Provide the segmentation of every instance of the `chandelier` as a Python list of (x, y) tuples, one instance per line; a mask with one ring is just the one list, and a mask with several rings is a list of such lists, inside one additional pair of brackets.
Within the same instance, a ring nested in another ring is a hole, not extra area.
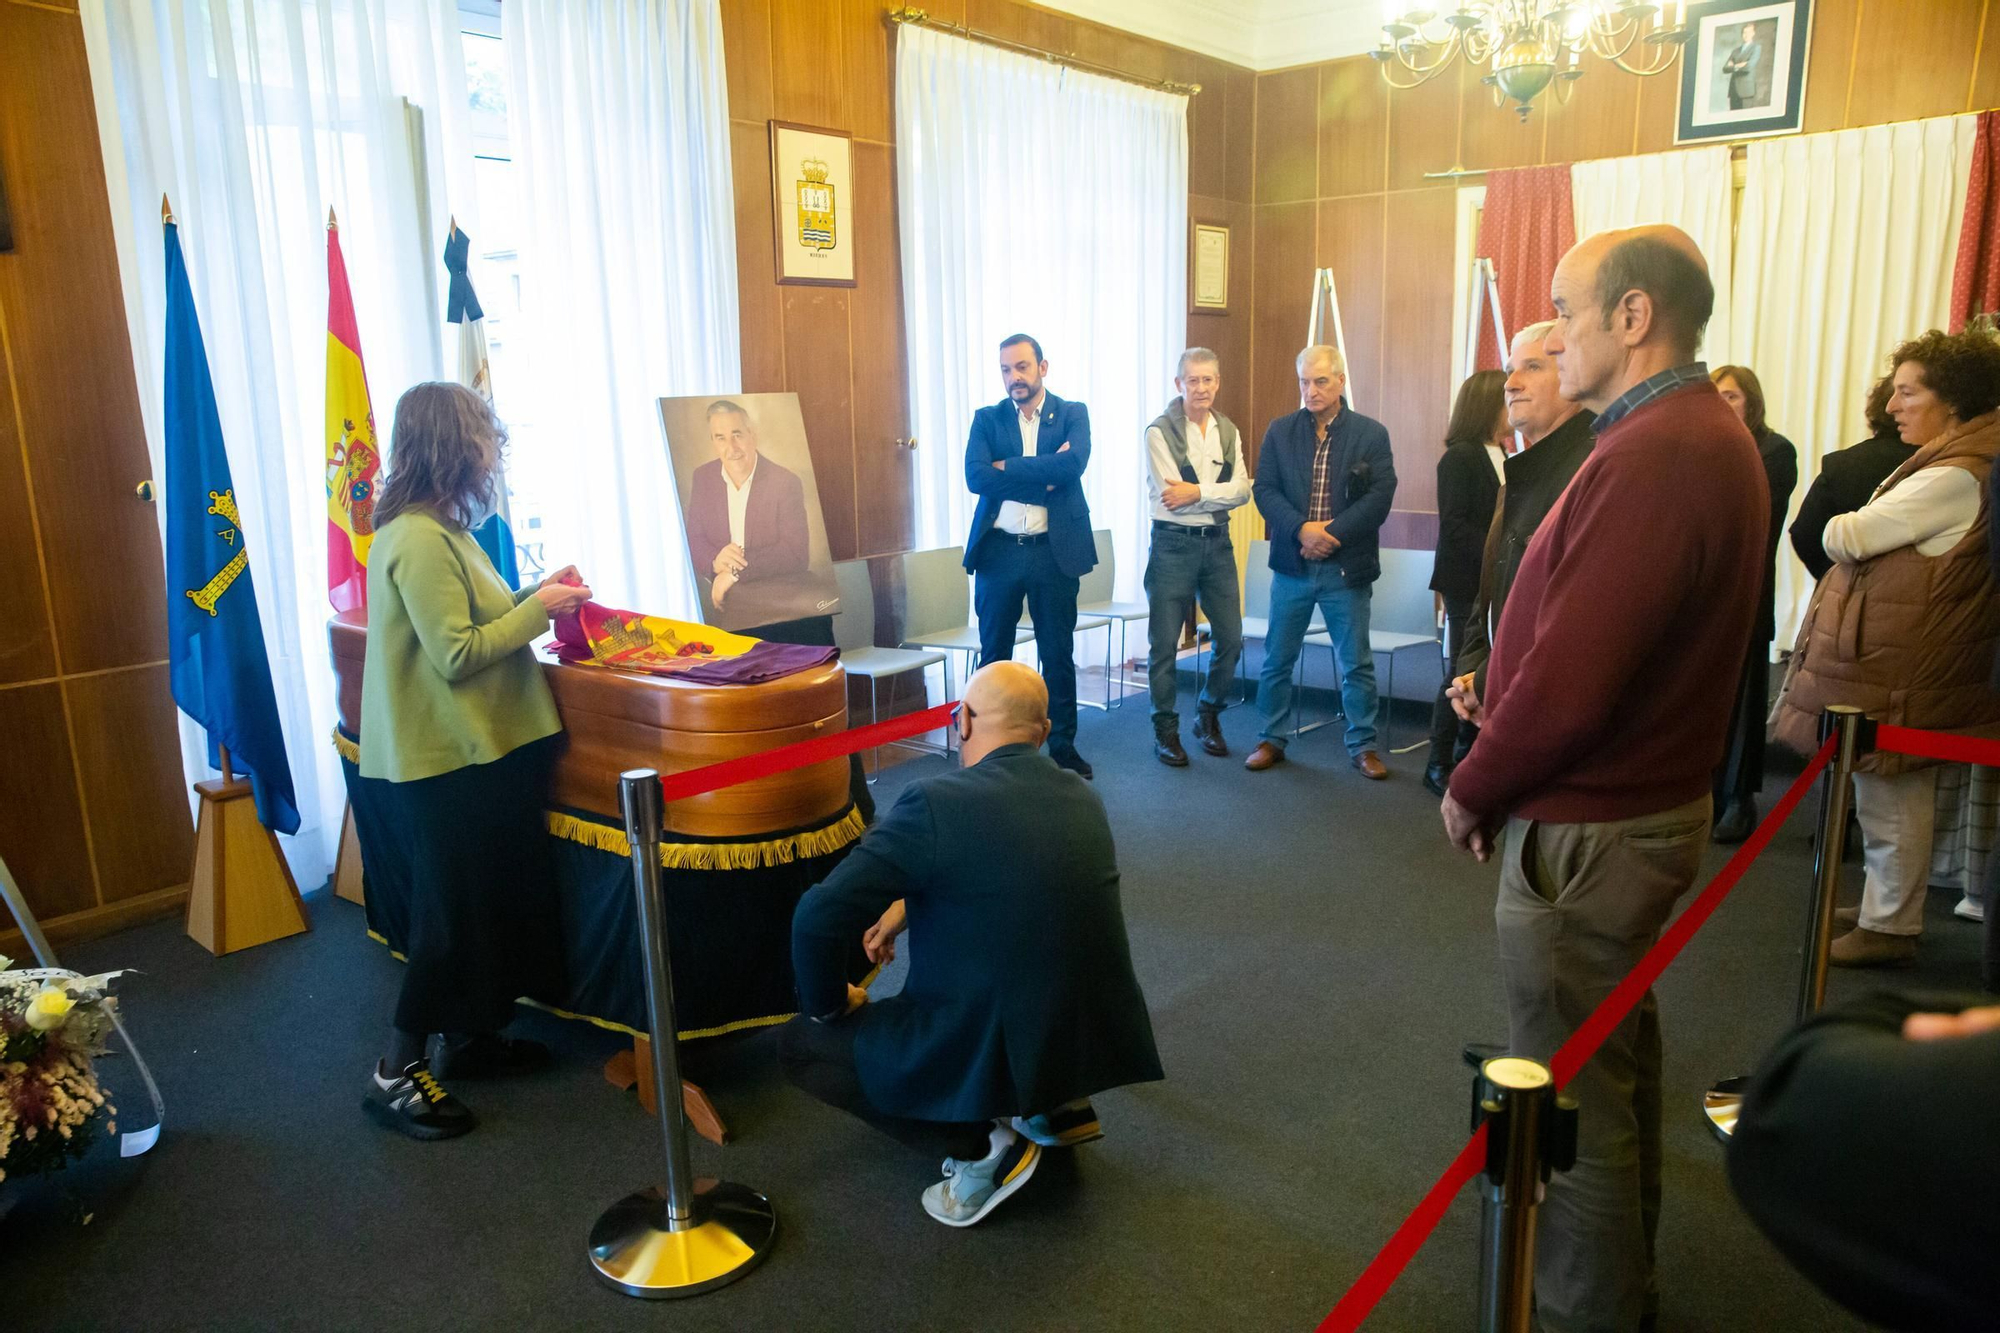
[(1386, 0), (1382, 43), (1371, 53), (1393, 88), (1410, 89), (1429, 81), (1462, 54), (1471, 65), (1492, 65), (1481, 81), (1493, 88), (1496, 107), (1512, 100), (1523, 122), (1529, 117), (1535, 99), (1553, 84), (1558, 102), (1568, 102), (1572, 84), (1582, 76), (1578, 60), (1584, 51), (1642, 78), (1665, 72), (1675, 64), (1691, 33), (1685, 22), (1685, 0), (1668, 5), (1640, 0), (1464, 0), (1458, 9), (1444, 14), (1420, 1)]

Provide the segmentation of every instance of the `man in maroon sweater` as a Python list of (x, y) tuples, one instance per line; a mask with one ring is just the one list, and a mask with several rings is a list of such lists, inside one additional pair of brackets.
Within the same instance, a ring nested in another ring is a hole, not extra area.
[[(1453, 843), (1485, 861), (1507, 832), (1496, 918), (1513, 1053), (1546, 1061), (1645, 953), (1699, 870), (1712, 816), (1710, 791), (1757, 602), (1769, 500), (1755, 444), (1694, 359), (1714, 299), (1703, 256), (1682, 231), (1661, 227), (1591, 236), (1562, 258), (1551, 285), (1557, 321), (1545, 344), (1558, 361), (1561, 395), (1597, 412), (1597, 445), (1529, 546), (1494, 638), (1480, 743), (1454, 773), (1441, 812)], [(1580, 1100), (1578, 1163), (1550, 1183), (1541, 1216), (1536, 1297), (1546, 1333), (1620, 1333), (1650, 1327), (1657, 1303), (1651, 1255), (1659, 1208), (1661, 1050), (1657, 1011), (1650, 992), (1568, 1087)]]

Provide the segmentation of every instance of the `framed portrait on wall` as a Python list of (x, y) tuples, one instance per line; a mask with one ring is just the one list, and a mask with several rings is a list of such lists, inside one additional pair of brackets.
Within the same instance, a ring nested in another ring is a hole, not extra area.
[(1191, 311), (1226, 314), (1228, 307), (1229, 253), (1230, 230), (1226, 226), (1194, 222), (1191, 228), (1191, 249), (1189, 290)]
[(851, 138), (847, 133), (772, 120), (770, 130), (777, 281), (782, 284), (855, 286), (853, 195)]
[(1697, 0), (1686, 8), (1690, 37), (1682, 53), (1676, 144), (1798, 133), (1801, 126), (1810, 44), (1813, 0)]

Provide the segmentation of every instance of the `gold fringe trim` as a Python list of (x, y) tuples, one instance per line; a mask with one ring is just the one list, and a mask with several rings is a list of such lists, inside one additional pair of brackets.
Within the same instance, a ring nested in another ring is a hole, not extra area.
[(358, 743), (345, 737), (337, 726), (332, 733), (333, 746), (342, 758), (358, 766), (360, 762), (360, 754)]
[[(737, 870), (774, 866), (833, 853), (854, 843), (865, 829), (859, 810), (851, 808), (846, 816), (823, 828), (761, 841), (716, 843), (662, 843), (660, 856), (661, 868), (669, 870)], [(552, 835), (627, 859), (632, 851), (623, 829), (559, 812), (546, 813), (547, 829)]]

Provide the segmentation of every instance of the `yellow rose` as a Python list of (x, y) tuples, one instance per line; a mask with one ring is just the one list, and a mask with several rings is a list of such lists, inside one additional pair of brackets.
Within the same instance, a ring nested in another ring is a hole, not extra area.
[(43, 988), (32, 1000), (25, 1014), (26, 1024), (39, 1031), (50, 1031), (62, 1025), (75, 1003), (67, 992), (56, 988)]

